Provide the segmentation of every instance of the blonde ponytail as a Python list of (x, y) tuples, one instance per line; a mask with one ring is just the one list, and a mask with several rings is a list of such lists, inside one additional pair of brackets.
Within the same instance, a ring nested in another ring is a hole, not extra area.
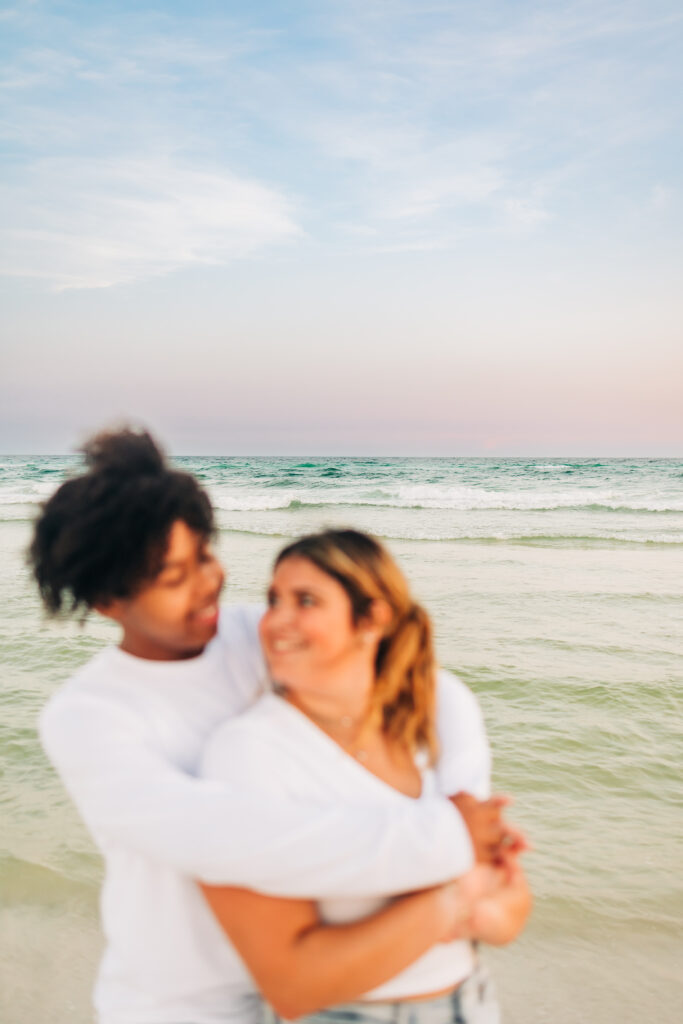
[(376, 685), (373, 692), (372, 707), (380, 713), (384, 732), (391, 738), (403, 744), (412, 752), (422, 749), (427, 751), (432, 762), (436, 760), (438, 749), (435, 724), (436, 696), (435, 678), (436, 668), (433, 650), (431, 622), (425, 610), (412, 601), (406, 611), (398, 617), (394, 627), (379, 645), (376, 666)]

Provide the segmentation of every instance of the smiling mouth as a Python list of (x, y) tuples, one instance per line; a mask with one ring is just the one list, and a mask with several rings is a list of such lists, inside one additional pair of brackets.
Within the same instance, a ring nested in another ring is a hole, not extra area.
[(202, 625), (214, 625), (217, 623), (219, 614), (219, 607), (217, 602), (213, 602), (194, 613), (194, 617), (195, 621)]
[(275, 654), (282, 654), (301, 650), (304, 645), (301, 641), (279, 639), (269, 642), (268, 647), (269, 651)]

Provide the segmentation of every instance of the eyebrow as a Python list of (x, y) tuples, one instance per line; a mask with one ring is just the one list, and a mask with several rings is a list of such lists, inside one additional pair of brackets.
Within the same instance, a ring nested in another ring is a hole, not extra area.
[[(296, 595), (309, 594), (317, 595), (321, 592), (314, 586), (309, 586), (294, 588), (293, 587), (291, 592)], [(283, 588), (278, 588), (275, 584), (271, 584), (268, 588), (267, 593), (269, 594), (278, 592)]]

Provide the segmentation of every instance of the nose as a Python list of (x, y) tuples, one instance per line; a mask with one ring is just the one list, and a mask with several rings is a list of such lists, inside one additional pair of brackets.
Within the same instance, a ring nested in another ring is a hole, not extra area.
[(207, 595), (218, 594), (223, 588), (226, 578), (226, 573), (218, 559), (213, 558), (202, 565), (202, 582), (204, 591)]

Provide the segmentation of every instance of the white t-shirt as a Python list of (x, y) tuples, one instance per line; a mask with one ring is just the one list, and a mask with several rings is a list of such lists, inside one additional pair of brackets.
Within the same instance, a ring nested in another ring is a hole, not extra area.
[(254, 1012), (251, 985), (245, 985), (244, 970), (216, 924), (193, 880), (239, 885), (285, 896), (310, 897), (312, 877), (337, 896), (398, 892), (438, 882), (469, 868), (472, 848), (462, 820), (442, 799), (403, 808), (379, 806), (362, 813), (343, 807), (316, 808), (315, 821), (306, 802), (268, 799), (244, 777), (223, 783), (194, 779), (207, 738), (218, 725), (250, 705), (262, 692), (266, 674), (256, 630), (261, 608), (229, 608), (221, 611), (219, 634), (198, 658), (171, 662), (147, 661), (109, 647), (97, 655), (54, 695), (40, 718), (42, 744), (106, 860), (101, 913), (106, 946), (94, 994), (101, 1024), (216, 1024), (231, 1020), (248, 1024)]
[[(479, 708), (470, 691), (457, 678), (440, 672), (438, 701), (449, 710), (442, 718), (441, 739), (445, 755), (435, 770), (422, 768), (422, 792), (418, 800), (406, 796), (373, 775), (296, 708), (274, 693), (265, 694), (249, 710), (221, 726), (208, 743), (202, 762), (202, 773), (205, 778), (227, 780), (246, 777), (266, 795), (284, 800), (303, 799), (322, 808), (332, 803), (362, 809), (384, 804), (391, 807), (427, 801), (439, 792), (452, 793), (465, 789), (482, 799), (489, 795), (490, 756)], [(472, 947), (470, 942), (456, 941), (436, 945), (394, 978), (365, 994), (366, 999), (389, 1001), (441, 991), (460, 983), (473, 969)], [(343, 923), (369, 917), (388, 902), (385, 897), (340, 898), (319, 885), (316, 895), (322, 920), (331, 923)]]

